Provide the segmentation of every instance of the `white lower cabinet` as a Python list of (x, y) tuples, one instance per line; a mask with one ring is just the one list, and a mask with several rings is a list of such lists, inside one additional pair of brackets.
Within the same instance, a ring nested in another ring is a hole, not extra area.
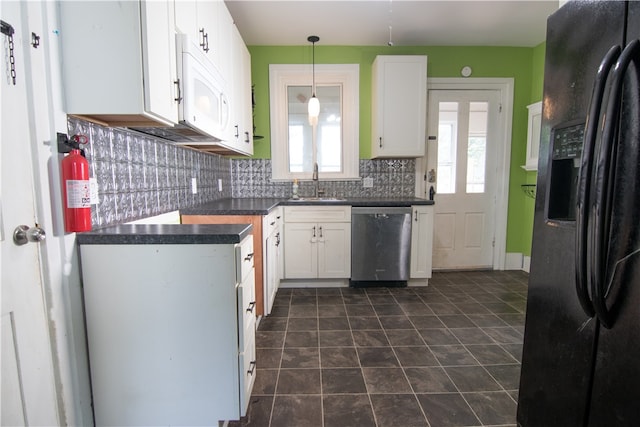
[(350, 278), (351, 264), (351, 206), (285, 206), (284, 213), (284, 233), (285, 237), (284, 250), (284, 275), (285, 279), (342, 278)]
[(95, 424), (101, 426), (202, 425), (217, 426), (219, 420), (235, 420), (245, 415), (256, 374), (255, 339), (255, 297), (252, 235), (237, 244), (168, 244), (80, 245)]
[(432, 272), (432, 255), (433, 233), (433, 221), (434, 217), (432, 205), (417, 205), (412, 207), (412, 224), (411, 247), (410, 272), (410, 278), (431, 278)]
[(264, 267), (263, 271), (264, 293), (264, 315), (270, 314), (282, 276), (281, 266), (282, 250), (282, 208), (278, 207), (267, 215), (263, 217), (263, 257)]

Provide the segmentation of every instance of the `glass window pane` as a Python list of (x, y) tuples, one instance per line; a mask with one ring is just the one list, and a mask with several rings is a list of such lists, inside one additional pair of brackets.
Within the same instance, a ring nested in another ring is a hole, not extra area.
[(312, 129), (308, 122), (307, 101), (311, 96), (311, 86), (287, 86), (288, 108), (288, 124), (289, 172), (311, 172), (313, 168), (312, 133)]
[(467, 162), (466, 193), (483, 193), (485, 185), (486, 147), (487, 126), (488, 116), (488, 102), (471, 102), (469, 116), (469, 136), (467, 150)]
[(308, 100), (311, 96), (311, 86), (287, 86), (288, 106), (288, 138), (289, 172), (312, 172), (314, 161), (318, 162), (320, 172), (343, 172), (342, 127), (342, 85), (336, 85), (332, 86), (316, 86), (316, 95), (320, 102), (320, 114), (317, 127), (317, 153), (314, 157), (312, 136), (313, 129), (308, 120), (308, 111), (307, 106)]
[(316, 86), (316, 94), (320, 102), (321, 111), (318, 122), (317, 135), (317, 141), (318, 147), (317, 160), (319, 167), (319, 172), (342, 172), (343, 166), (342, 151), (342, 87), (338, 85), (331, 86)]
[(457, 141), (458, 115), (458, 102), (439, 102), (438, 150), (437, 175), (436, 179), (438, 194), (451, 194), (455, 192), (456, 182), (456, 163)]

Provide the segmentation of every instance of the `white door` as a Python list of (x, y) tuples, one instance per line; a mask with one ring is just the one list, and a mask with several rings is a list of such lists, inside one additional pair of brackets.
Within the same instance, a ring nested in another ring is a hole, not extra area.
[(500, 105), (500, 93), (496, 90), (430, 90), (428, 119), (429, 141), (427, 160), (427, 187), (434, 186), (435, 191), (433, 257), (433, 269), (455, 269), (492, 268), (494, 264), (495, 212), (497, 165), (497, 142), (499, 138), (498, 116)]
[[(14, 243), (13, 234), (18, 225), (34, 227), (38, 221), (35, 213), (31, 146), (36, 143), (33, 122), (38, 119), (33, 96), (42, 78), (29, 70), (43, 67), (42, 51), (31, 47), (31, 31), (42, 35), (42, 30), (31, 25), (39, 18), (39, 3), (27, 2), (0, 2), (0, 18), (14, 28), (12, 56), (8, 36), (0, 35), (3, 47), (1, 87), (2, 111), (0, 166), (1, 187), (0, 194), (1, 325), (1, 426), (33, 425), (59, 425), (50, 342), (41, 277), (39, 244), (32, 242), (19, 246)], [(11, 76), (11, 62), (15, 65), (15, 85)]]

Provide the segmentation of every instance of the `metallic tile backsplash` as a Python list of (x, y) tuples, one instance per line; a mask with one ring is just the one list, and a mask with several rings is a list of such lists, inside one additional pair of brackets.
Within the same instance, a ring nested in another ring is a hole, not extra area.
[[(94, 228), (127, 222), (218, 199), (231, 197), (231, 160), (217, 155), (199, 152), (177, 146), (171, 143), (124, 129), (105, 127), (69, 116), (68, 121), (69, 135), (82, 134), (89, 137), (89, 143), (85, 148), (85, 156), (89, 162), (90, 176), (97, 179), (99, 203), (92, 206), (92, 224)], [(197, 193), (192, 195), (192, 178), (196, 179)], [(218, 190), (218, 179), (222, 179), (223, 192)]]
[[(373, 186), (369, 188), (364, 188), (362, 180), (350, 181), (323, 181), (320, 174), (320, 188), (325, 191), (325, 196), (334, 197), (413, 197), (415, 193), (415, 159), (409, 159), (359, 160), (359, 172), (361, 178), (372, 178)], [(288, 197), (292, 195), (292, 182), (271, 182), (271, 159), (233, 159), (232, 164), (233, 198), (263, 197)], [(314, 183), (310, 181), (301, 181), (299, 185), (298, 194), (303, 197), (314, 196)]]
[[(69, 135), (81, 134), (89, 137), (89, 143), (84, 148), (90, 171), (90, 177), (96, 178), (98, 186), (98, 205), (92, 205), (92, 226), (97, 228), (131, 221), (224, 198), (290, 197), (292, 193), (292, 182), (271, 182), (271, 159), (233, 159), (183, 148), (166, 141), (137, 133), (126, 129), (105, 127), (69, 116), (68, 121)], [(370, 188), (364, 188), (362, 181), (323, 181), (320, 176), (320, 186), (328, 197), (413, 197), (415, 185), (415, 161), (411, 159), (377, 160), (360, 160), (359, 166), (361, 178), (371, 178), (374, 185)], [(314, 193), (314, 182), (304, 181), (299, 184), (298, 195), (311, 197)], [(197, 194), (192, 194), (192, 178), (196, 178)], [(222, 180), (222, 192), (218, 188), (218, 179)]]

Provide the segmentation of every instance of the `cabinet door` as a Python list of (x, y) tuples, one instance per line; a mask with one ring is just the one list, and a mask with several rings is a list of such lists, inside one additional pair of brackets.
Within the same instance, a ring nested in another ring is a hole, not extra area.
[(537, 170), (539, 150), (542, 113), (542, 101), (527, 106), (528, 112), (528, 122), (527, 145), (526, 162), (523, 168), (528, 171), (533, 171)]
[(284, 265), (285, 273), (285, 278), (289, 279), (304, 278), (316, 278), (318, 270), (318, 250), (317, 239), (318, 233), (317, 224), (313, 223), (285, 223)]
[(350, 270), (351, 264), (351, 223), (320, 223), (318, 226), (318, 278), (348, 278), (351, 274)]
[(433, 206), (413, 206), (412, 211), (412, 228), (411, 247), (410, 278), (430, 278), (432, 270), (432, 251), (433, 229)]
[(423, 157), (425, 152), (427, 57), (416, 55), (397, 55), (392, 56), (378, 56), (374, 62), (372, 77), (373, 82), (372, 95), (372, 118), (373, 132), (372, 151), (373, 157)]
[(233, 116), (232, 119), (232, 140), (235, 148), (241, 152), (250, 155), (253, 153), (253, 132), (251, 94), (251, 60), (249, 52), (235, 24), (232, 29), (232, 62), (231, 83), (232, 91), (231, 100)]
[(278, 256), (280, 234), (279, 230), (274, 230), (270, 236), (266, 239), (265, 244), (266, 251), (264, 255), (265, 259), (264, 285), (265, 289), (264, 294), (265, 298), (264, 307), (264, 314), (266, 315), (270, 314), (276, 293), (279, 285)]
[(176, 47), (174, 25), (174, 14), (173, 5), (166, 1), (142, 1), (141, 7), (143, 50), (143, 74), (145, 89), (144, 93), (146, 110), (155, 113), (163, 119), (176, 123), (178, 122), (178, 104), (176, 100), (176, 87), (175, 83), (177, 79), (176, 56)]
[(175, 26), (177, 32), (188, 35), (192, 42), (198, 41), (198, 20), (197, 5), (195, 0), (180, 0), (174, 2)]

